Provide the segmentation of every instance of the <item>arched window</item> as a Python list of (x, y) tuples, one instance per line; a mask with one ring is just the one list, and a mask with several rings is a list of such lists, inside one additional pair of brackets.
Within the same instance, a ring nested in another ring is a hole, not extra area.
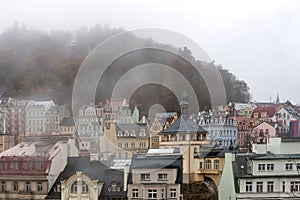
[(219, 160), (214, 160), (214, 169), (219, 169)]
[(88, 186), (83, 180), (82, 185), (82, 193), (88, 193)]
[(211, 160), (206, 160), (205, 163), (205, 169), (211, 169)]
[(71, 186), (71, 193), (77, 193), (77, 181), (75, 181)]

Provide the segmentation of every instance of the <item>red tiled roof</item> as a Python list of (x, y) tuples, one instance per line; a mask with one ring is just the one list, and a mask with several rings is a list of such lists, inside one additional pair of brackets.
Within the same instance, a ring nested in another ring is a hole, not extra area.
[[(266, 107), (259, 107), (255, 108), (253, 112), (252, 111), (252, 116), (254, 119), (254, 114), (257, 113), (258, 113), (258, 118), (270, 118), (274, 116), (276, 112), (276, 106), (268, 106)], [(261, 114), (263, 112), (267, 112), (267, 116), (266, 117), (262, 117)]]

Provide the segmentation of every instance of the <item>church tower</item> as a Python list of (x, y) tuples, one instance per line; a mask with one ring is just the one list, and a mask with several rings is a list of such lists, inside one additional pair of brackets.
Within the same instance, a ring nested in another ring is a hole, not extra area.
[(188, 107), (189, 103), (188, 102), (188, 98), (186, 92), (184, 91), (181, 96), (180, 106), (181, 108), (181, 116), (185, 119), (189, 118), (188, 117)]

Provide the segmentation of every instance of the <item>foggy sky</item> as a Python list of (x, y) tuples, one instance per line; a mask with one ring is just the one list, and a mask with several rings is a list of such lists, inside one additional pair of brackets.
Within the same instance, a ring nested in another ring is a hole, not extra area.
[(89, 27), (99, 24), (113, 28), (122, 27), (128, 30), (143, 28), (163, 28), (181, 33), (192, 39), (200, 45), (216, 63), (221, 64), (239, 78), (245, 80), (250, 87), (253, 100), (264, 101), (274, 101), (278, 91), (281, 101), (289, 100), (296, 104), (300, 104), (300, 25), (300, 1), (270, 0), (229, 1), (219, 0), (201, 1), (143, 0), (118, 0), (96, 1), (29, 0), (2, 0), (0, 10), (0, 33), (12, 26), (15, 21), (28, 27), (47, 31), (56, 30), (74, 30), (83, 27)]

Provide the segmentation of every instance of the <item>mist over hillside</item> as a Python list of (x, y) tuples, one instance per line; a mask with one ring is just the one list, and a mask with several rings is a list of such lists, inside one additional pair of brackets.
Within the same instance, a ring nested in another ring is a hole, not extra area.
[[(72, 89), (74, 80), (78, 69), (84, 59), (92, 49), (102, 41), (115, 34), (124, 31), (122, 28), (112, 28), (96, 25), (90, 28), (83, 28), (73, 31), (69, 31), (59, 30), (48, 32), (26, 28), (15, 23), (12, 27), (8, 29), (0, 35), (0, 91), (3, 96), (11, 96), (19, 98), (42, 100), (48, 99), (52, 99), (58, 104), (66, 104), (70, 109), (72, 101)], [(130, 101), (131, 106), (136, 105), (141, 109), (142, 114), (146, 114), (149, 106), (155, 103), (159, 103), (166, 106), (167, 111), (179, 111), (178, 103), (171, 91), (166, 88), (154, 84), (144, 86), (135, 91)], [(246, 82), (238, 79), (235, 75), (220, 65), (217, 65), (223, 79), (227, 96), (227, 101), (246, 102), (250, 101), (250, 90)], [(115, 65), (126, 67), (134, 62), (138, 63), (144, 61), (151, 60), (151, 57), (156, 56), (155, 52), (145, 51), (138, 51), (130, 55), (132, 59), (120, 58), (114, 62), (107, 73), (110, 77), (113, 71), (117, 78), (123, 71), (116, 71)], [(186, 75), (192, 78), (189, 80), (197, 80), (200, 86), (196, 93), (199, 103), (201, 109), (210, 109), (210, 98), (207, 88), (203, 79), (192, 79), (194, 75), (192, 71), (186, 70)], [(128, 43), (140, 42), (151, 43), (178, 51), (179, 54), (189, 58), (196, 63), (201, 63), (193, 59), (192, 52), (187, 48), (176, 49), (175, 47), (158, 43), (150, 39), (141, 39), (133, 36), (129, 39)], [(104, 78), (98, 86), (96, 101), (103, 102), (111, 95), (105, 92), (104, 87), (112, 87), (111, 82), (112, 79)], [(160, 53), (160, 56), (166, 60), (166, 63), (172, 63), (176, 68), (184, 67), (183, 61), (177, 61), (176, 58), (169, 60), (170, 55)], [(209, 63), (205, 66), (208, 70), (210, 65), (216, 65), (213, 63)], [(149, 94), (152, 94), (153, 98), (149, 98)]]

